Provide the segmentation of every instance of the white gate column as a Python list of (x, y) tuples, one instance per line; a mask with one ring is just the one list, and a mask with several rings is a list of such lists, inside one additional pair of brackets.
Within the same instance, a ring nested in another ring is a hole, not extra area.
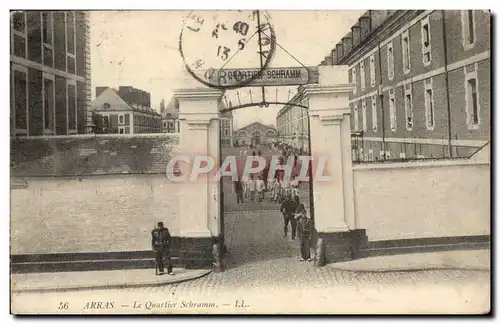
[[(213, 172), (210, 176), (204, 175), (199, 176), (197, 181), (188, 180), (191, 174), (185, 175), (188, 179), (183, 183), (179, 185), (178, 197), (180, 224), (180, 232), (185, 268), (196, 268), (209, 266), (213, 262), (212, 253), (213, 240), (220, 235), (220, 190), (218, 181), (213, 181)], [(222, 91), (208, 88), (177, 89), (174, 94), (179, 103), (180, 138), (179, 143), (179, 154), (187, 155), (191, 161), (191, 166), (196, 156), (209, 156), (215, 161), (215, 169), (219, 167), (220, 140), (219, 133), (220, 122), (219, 105), (222, 95)]]
[(328, 261), (350, 259), (359, 234), (356, 230), (354, 207), (353, 179), (351, 153), (350, 118), (349, 96), (352, 92), (354, 86), (349, 83), (347, 66), (319, 66), (319, 83), (306, 85), (302, 89), (302, 93), (308, 101), (310, 124), (311, 155), (313, 159), (313, 165), (318, 166), (317, 162), (320, 157), (326, 160), (325, 170), (323, 173), (331, 178), (325, 181), (313, 176), (314, 216), (314, 222), (321, 243), (325, 245), (326, 251), (325, 256)]

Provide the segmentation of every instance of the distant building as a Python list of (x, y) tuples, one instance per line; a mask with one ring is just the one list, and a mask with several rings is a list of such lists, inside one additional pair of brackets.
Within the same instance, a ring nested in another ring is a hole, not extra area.
[(177, 101), (173, 96), (169, 103), (167, 104), (162, 113), (162, 133), (176, 133), (180, 132), (180, 126), (178, 110), (179, 112), (179, 106)]
[(16, 136), (61, 135), (86, 133), (89, 120), (87, 114), (91, 101), (89, 28), (88, 13), (80, 11), (26, 11), (11, 13), (10, 47), (11, 97), (11, 120), (10, 135)]
[(107, 87), (96, 87), (96, 98), (92, 103), (92, 113), (102, 116), (104, 125), (109, 125), (109, 133), (126, 134), (161, 133), (161, 115), (150, 107), (150, 94), (144, 91), (128, 86), (120, 86), (118, 90)]
[(236, 137), (236, 141), (239, 146), (244, 145), (264, 145), (275, 142), (277, 139), (277, 133), (276, 129), (272, 126), (265, 125), (258, 122), (254, 122), (235, 131)]
[[(179, 111), (179, 107), (178, 100), (174, 97), (172, 97), (168, 104), (165, 107), (162, 113), (162, 133), (176, 133), (180, 132)], [(233, 127), (233, 116), (231, 111), (229, 111), (220, 113), (220, 142), (221, 146), (234, 146)], [(221, 101), (219, 109), (222, 111), (225, 107), (223, 102)], [(160, 107), (163, 105), (161, 103)]]
[(228, 111), (220, 114), (220, 127), (221, 131), (220, 136), (221, 136), (220, 140), (221, 146), (228, 146), (233, 147), (234, 145), (233, 130), (233, 116), (231, 111)]
[[(350, 100), (351, 110), (351, 127), (353, 135), (353, 160), (370, 161), (384, 159), (432, 158), (449, 157), (467, 157), (490, 140), (491, 80), (490, 69), (491, 33), (490, 12), (481, 10), (368, 10), (332, 50), (321, 65), (348, 65), (350, 69), (349, 77), (355, 88)], [(295, 138), (297, 133), (294, 124), (304, 117), (297, 108), (284, 107), (279, 113), (277, 122), (280, 133), (286, 139)], [(297, 95), (294, 102), (301, 102), (301, 98)]]

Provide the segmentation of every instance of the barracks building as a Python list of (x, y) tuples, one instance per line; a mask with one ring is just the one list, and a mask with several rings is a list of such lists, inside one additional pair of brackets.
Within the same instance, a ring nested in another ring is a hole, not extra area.
[[(374, 161), (384, 159), (444, 158), (457, 157), (468, 157), (490, 141), (490, 34), (490, 12), (479, 10), (368, 10), (358, 20), (325, 58), (321, 65), (346, 65), (350, 67), (350, 81), (356, 86), (350, 98), (353, 157), (353, 161)], [(307, 148), (307, 142), (304, 138), (307, 131), (307, 110), (289, 105), (281, 109), (276, 119), (281, 139), (297, 147)], [(305, 104), (297, 94), (291, 102)]]

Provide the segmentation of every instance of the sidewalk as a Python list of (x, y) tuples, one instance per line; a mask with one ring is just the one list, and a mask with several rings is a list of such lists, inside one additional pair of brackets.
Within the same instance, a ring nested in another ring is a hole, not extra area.
[(435, 269), (453, 269), (476, 270), (490, 270), (490, 249), (474, 250), (446, 251), (427, 253), (412, 253), (397, 255), (380, 256), (364, 258), (346, 262), (331, 263), (326, 265), (334, 269), (341, 270), (382, 272), (393, 271), (405, 271)]
[(99, 289), (122, 288), (153, 286), (158, 286), (176, 283), (199, 278), (210, 273), (212, 270), (188, 270), (181, 268), (174, 268), (174, 275), (168, 275), (156, 276), (154, 269), (127, 270), (68, 272), (33, 273), (11, 274), (11, 288), (12, 292), (31, 292), (54, 291), (63, 291), (85, 289)]

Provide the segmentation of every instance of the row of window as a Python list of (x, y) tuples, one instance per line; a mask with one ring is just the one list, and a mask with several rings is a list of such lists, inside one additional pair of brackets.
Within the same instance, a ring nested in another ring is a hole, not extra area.
[[(17, 12), (12, 15), (12, 38), (14, 55), (27, 59), (28, 47), (27, 41), (30, 37), (28, 38), (27, 13)], [(41, 31), (42, 33), (42, 44), (41, 49), (43, 64), (54, 68), (54, 12), (40, 12), (42, 25)], [(65, 37), (66, 39), (66, 72), (76, 74), (76, 21), (75, 12), (64, 12), (64, 17), (66, 33)]]
[[(469, 129), (476, 129), (480, 123), (480, 107), (477, 74), (477, 70), (468, 73), (464, 66), (465, 80), (465, 91), (466, 121)], [(424, 95), (425, 117), (426, 128), (431, 131), (435, 128), (435, 108), (433, 86), (432, 78), (424, 80)], [(413, 108), (412, 84), (408, 84), (401, 88), (404, 92), (405, 123), (407, 131), (411, 131), (414, 125)], [(390, 127), (393, 132), (397, 130), (397, 105), (395, 93), (395, 89), (389, 90), (389, 103)], [(377, 95), (373, 95), (371, 98), (372, 131), (378, 132)], [(368, 126), (366, 98), (361, 100), (362, 118), (362, 130), (367, 132)], [(359, 111), (358, 102), (355, 101), (353, 111), (354, 129), (359, 131)]]
[[(13, 85), (12, 89), (13, 93), (13, 107), (12, 111), (15, 134), (25, 135), (29, 135), (29, 122), (28, 87), (27, 68), (19, 65), (13, 65), (12, 81)], [(42, 113), (43, 134), (56, 134), (55, 121), (56, 112), (55, 107), (56, 103), (55, 96), (55, 75), (43, 72), (42, 89)], [(78, 120), (77, 119), (77, 96), (76, 81), (67, 79), (66, 88), (66, 96), (65, 101), (67, 109), (67, 134), (77, 133)]]
[[(473, 10), (466, 10), (462, 12), (462, 32), (464, 49), (467, 50), (474, 46), (476, 36), (475, 31), (475, 19)], [(431, 31), (430, 27), (429, 16), (421, 20), (421, 45), (422, 61), (425, 67), (431, 63), (432, 58), (431, 51)], [(408, 29), (401, 34), (401, 41), (403, 68), (403, 73), (408, 74), (411, 69), (410, 59), (411, 47), (409, 32)], [(393, 80), (395, 72), (394, 69), (394, 55), (393, 42), (392, 40), (386, 45), (387, 53), (387, 74), (389, 80)], [(373, 88), (376, 84), (375, 59), (375, 54), (371, 54), (369, 58), (369, 64), (370, 84)], [(363, 59), (359, 64), (360, 74), (360, 86), (362, 92), (366, 89), (365, 67), (365, 63)], [(357, 84), (357, 67), (355, 66), (351, 72), (353, 82)], [(358, 93), (355, 87), (354, 94)]]

